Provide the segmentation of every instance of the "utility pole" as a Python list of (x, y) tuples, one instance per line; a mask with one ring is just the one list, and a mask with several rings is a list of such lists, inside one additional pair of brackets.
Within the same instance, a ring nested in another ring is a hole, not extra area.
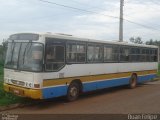
[(123, 42), (123, 12), (124, 0), (120, 0), (120, 17), (119, 30), (119, 42)]

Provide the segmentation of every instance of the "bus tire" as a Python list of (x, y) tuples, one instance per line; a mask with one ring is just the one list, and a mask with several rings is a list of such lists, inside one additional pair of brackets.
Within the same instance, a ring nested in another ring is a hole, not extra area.
[(74, 101), (79, 97), (80, 91), (80, 86), (77, 82), (73, 82), (69, 85), (67, 93), (67, 99), (69, 102)]
[(133, 89), (134, 88), (137, 86), (137, 75), (136, 74), (132, 74), (131, 78), (130, 79), (129, 88)]

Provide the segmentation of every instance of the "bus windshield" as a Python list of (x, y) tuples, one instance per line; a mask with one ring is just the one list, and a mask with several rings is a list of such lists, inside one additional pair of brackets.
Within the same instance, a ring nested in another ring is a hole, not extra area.
[(7, 68), (20, 70), (29, 71), (42, 71), (43, 52), (43, 45), (39, 43), (34, 43), (30, 42), (26, 43), (22, 42), (24, 43), (19, 42), (15, 43), (16, 42), (10, 42), (12, 43), (8, 43), (8, 47), (6, 55), (5, 66)]

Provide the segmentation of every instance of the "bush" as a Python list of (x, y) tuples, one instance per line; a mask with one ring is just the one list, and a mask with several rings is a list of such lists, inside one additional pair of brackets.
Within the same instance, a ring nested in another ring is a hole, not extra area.
[(3, 90), (3, 84), (4, 83), (0, 82), (0, 106), (3, 106), (11, 104), (20, 103), (24, 103), (25, 101), (23, 98), (16, 96), (11, 93), (8, 93)]
[(4, 61), (2, 60), (0, 60), (0, 66), (4, 66)]
[(0, 98), (3, 98), (5, 96), (5, 92), (2, 90), (0, 90)]

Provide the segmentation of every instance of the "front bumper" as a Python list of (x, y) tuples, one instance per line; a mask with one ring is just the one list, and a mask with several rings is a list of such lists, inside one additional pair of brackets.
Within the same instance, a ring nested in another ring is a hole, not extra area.
[(26, 97), (34, 99), (42, 99), (42, 93), (40, 89), (30, 89), (21, 87), (8, 84), (4, 83), (4, 90), (7, 92), (9, 92), (19, 96)]

